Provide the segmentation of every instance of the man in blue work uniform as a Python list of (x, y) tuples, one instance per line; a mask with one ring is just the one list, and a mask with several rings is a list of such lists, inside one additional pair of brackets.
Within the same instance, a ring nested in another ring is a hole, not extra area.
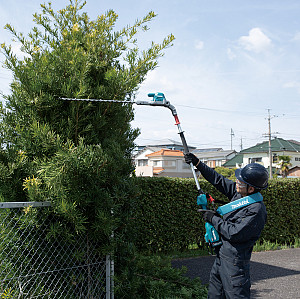
[[(251, 285), (250, 281), (249, 264), (254, 243), (259, 237), (266, 222), (267, 214), (266, 209), (261, 196), (261, 201), (256, 202), (237, 208), (233, 211), (223, 215), (223, 219), (216, 211), (206, 211), (203, 215), (203, 220), (212, 224), (219, 234), (223, 244), (215, 248), (216, 258), (210, 274), (210, 279), (208, 291), (208, 298), (212, 299), (227, 298), (250, 298), (250, 289)], [(230, 180), (219, 174), (202, 162), (192, 153), (185, 154), (185, 160), (188, 164), (192, 163), (201, 173), (203, 177), (222, 193), (232, 202), (244, 198), (249, 198), (268, 186), (268, 172), (262, 165), (254, 163), (248, 164), (244, 168), (235, 170), (236, 182)], [(232, 206), (238, 206), (233, 203)]]

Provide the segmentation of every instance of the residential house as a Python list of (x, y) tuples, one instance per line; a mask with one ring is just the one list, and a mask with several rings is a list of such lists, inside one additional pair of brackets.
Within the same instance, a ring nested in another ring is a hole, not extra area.
[[(165, 139), (154, 142), (153, 142), (146, 145), (140, 146), (137, 147), (137, 151), (143, 150), (143, 149), (147, 147), (151, 147), (168, 148), (168, 149), (184, 151), (184, 149), (182, 143), (182, 142), (177, 141), (170, 139)], [(197, 148), (196, 147), (190, 146), (188, 144), (188, 148), (190, 152)]]
[[(147, 148), (142, 151), (135, 160), (137, 161), (135, 172), (137, 176), (147, 176), (154, 177), (152, 176), (167, 177), (174, 177), (189, 178), (193, 177), (191, 170), (189, 165), (185, 163), (184, 159), (184, 155), (182, 151), (163, 148), (155, 152), (146, 153), (153, 150), (153, 148)], [(147, 157), (147, 165), (141, 165), (144, 163), (139, 164), (138, 160), (146, 160)], [(141, 159), (144, 155), (145, 159)]]
[(241, 168), (241, 167), (243, 163), (243, 154), (237, 153), (239, 154), (237, 154), (232, 158), (223, 164), (223, 167), (230, 168)]
[[(279, 167), (278, 165), (279, 161), (278, 157), (282, 155), (286, 155), (291, 157), (291, 164), (290, 170), (288, 175), (300, 177), (300, 143), (296, 141), (292, 140), (285, 140), (281, 138), (275, 138), (271, 140), (272, 162), (272, 168), (274, 173), (279, 173)], [(248, 164), (253, 162), (258, 163), (269, 169), (270, 164), (269, 153), (269, 142), (267, 141), (258, 144), (252, 147), (242, 150), (238, 155), (238, 156), (229, 161), (224, 164), (225, 167), (231, 167), (237, 159), (236, 167), (243, 167)]]
[(133, 158), (135, 166), (135, 172), (137, 176), (153, 176), (153, 167), (150, 166), (149, 163), (148, 155), (150, 154), (158, 151), (161, 150), (161, 147), (152, 147), (148, 146), (150, 147), (145, 147), (134, 155)]
[[(172, 150), (164, 147), (158, 147), (151, 146), (145, 147), (141, 150), (133, 157), (136, 167), (135, 172), (137, 176), (159, 176), (180, 177), (184, 178), (193, 177), (190, 166), (185, 163), (184, 158), (183, 151), (174, 148), (176, 142), (171, 143), (173, 148)], [(233, 150), (225, 151), (221, 148), (196, 149), (193, 147), (189, 147), (198, 158), (209, 166), (213, 168), (220, 166), (233, 157), (237, 153)], [(167, 143), (161, 143), (161, 146), (163, 145), (167, 146)], [(176, 145), (180, 148), (180, 144)]]
[[(175, 151), (181, 151), (182, 153), (177, 157), (178, 152), (174, 152), (177, 154), (172, 158), (173, 162), (176, 166), (175, 171), (178, 175), (178, 177), (187, 177), (186, 171), (187, 173), (188, 166), (181, 164), (180, 159), (184, 162), (183, 153), (183, 146), (182, 143), (171, 139), (165, 139), (153, 143), (146, 146), (138, 146), (137, 149), (138, 150), (133, 157), (134, 162), (136, 166), (136, 170), (135, 171), (137, 176), (169, 176), (169, 175), (165, 175), (170, 172), (170, 177), (171, 176), (174, 176), (174, 168), (171, 167), (168, 171), (164, 168), (164, 171), (158, 171), (158, 166), (153, 166), (153, 164), (159, 163), (153, 161), (158, 159), (151, 156), (149, 158), (148, 155), (153, 153), (158, 152), (162, 149), (169, 149)], [(164, 154), (161, 160), (163, 164), (171, 163), (170, 162), (166, 162), (169, 158)], [(189, 151), (192, 151), (196, 148), (192, 146), (188, 146)], [(164, 167), (169, 168), (165, 165)]]
[(209, 166), (209, 167), (213, 168), (220, 167), (229, 160), (233, 158), (236, 154), (236, 151), (232, 150), (224, 150), (221, 148), (214, 148), (210, 149), (197, 149), (193, 151), (193, 155), (194, 153), (200, 160), (201, 161)]

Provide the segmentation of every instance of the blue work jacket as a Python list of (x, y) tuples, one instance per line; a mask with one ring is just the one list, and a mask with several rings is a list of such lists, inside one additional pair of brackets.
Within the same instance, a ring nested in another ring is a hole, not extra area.
[[(212, 224), (220, 235), (223, 244), (218, 248), (216, 248), (216, 253), (222, 257), (235, 260), (250, 260), (253, 247), (260, 235), (266, 222), (267, 216), (266, 207), (262, 201), (247, 206), (226, 214), (222, 217), (212, 217)], [(242, 198), (241, 194), (236, 191), (236, 183), (219, 174), (204, 163), (200, 162), (197, 168), (205, 179), (212, 184), (215, 188), (226, 196), (231, 202), (236, 200)]]

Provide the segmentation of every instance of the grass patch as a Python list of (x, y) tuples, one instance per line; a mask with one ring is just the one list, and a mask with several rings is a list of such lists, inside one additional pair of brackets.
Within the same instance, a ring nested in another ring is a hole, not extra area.
[(260, 242), (256, 243), (253, 249), (254, 252), (264, 251), (277, 250), (293, 248), (299, 248), (300, 246), (300, 238), (295, 238), (293, 244), (289, 244), (285, 243), (286, 244), (281, 244), (276, 241), (275, 243), (269, 241), (263, 240)]
[(173, 252), (169, 255), (167, 256), (171, 256), (172, 259), (189, 258), (196, 257), (205, 256), (209, 255), (209, 251), (206, 249), (187, 249), (186, 251), (180, 252)]
[[(206, 256), (210, 255), (208, 247), (206, 248), (199, 248), (197, 244), (193, 244), (188, 247), (189, 248), (184, 251), (175, 251), (165, 254), (167, 253), (159, 253), (156, 255), (163, 256), (167, 256), (171, 258), (171, 259), (190, 258), (197, 257)], [(280, 250), (292, 248), (300, 248), (300, 238), (295, 238), (294, 242), (291, 244), (281, 244), (276, 241), (277, 242), (272, 242), (264, 240), (261, 240), (254, 245), (253, 252), (268, 251), (276, 250)]]
[(203, 247), (199, 248), (197, 244), (192, 244), (194, 245), (189, 245), (187, 249), (182, 251), (176, 250), (168, 252), (158, 252), (152, 255), (161, 257), (163, 258), (166, 257), (173, 259), (188, 258), (204, 256), (210, 255), (209, 254), (208, 246), (207, 248)]

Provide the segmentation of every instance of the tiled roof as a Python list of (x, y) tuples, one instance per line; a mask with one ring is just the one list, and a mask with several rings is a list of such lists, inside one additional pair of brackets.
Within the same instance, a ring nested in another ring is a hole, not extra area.
[(237, 153), (233, 150), (220, 150), (218, 151), (213, 151), (203, 152), (199, 152), (193, 151), (193, 152), (199, 159), (210, 158), (223, 158), (223, 159), (232, 154)]
[(198, 148), (193, 151), (194, 154), (202, 152), (210, 152), (223, 151), (223, 149), (221, 148), (212, 148), (198, 149)]
[(181, 142), (170, 139), (163, 139), (161, 140), (157, 140), (157, 141), (150, 144), (148, 144), (148, 146), (167, 145), (182, 145), (182, 143)]
[(224, 167), (236, 167), (236, 164), (242, 164), (243, 160), (243, 156), (242, 154), (238, 154), (235, 156), (234, 157), (223, 164)]
[(158, 167), (154, 167), (153, 170), (153, 174), (157, 174), (155, 175), (159, 174), (165, 170), (164, 168)]
[(147, 150), (151, 150), (153, 152), (159, 151), (159, 150), (163, 148), (164, 147), (156, 147), (152, 146), (150, 147), (146, 147), (136, 153), (133, 157), (135, 158)]
[[(156, 147), (165, 148), (163, 147), (170, 148), (182, 148), (183, 146), (181, 141), (178, 141), (170, 139), (161, 139), (163, 140), (159, 140), (152, 142), (154, 143), (147, 143), (149, 144), (142, 146), (145, 147), (152, 147), (152, 146)], [(196, 147), (188, 145), (189, 150), (194, 150)]]
[[(273, 152), (280, 151), (285, 151), (300, 152), (300, 144), (296, 143), (297, 142), (285, 140), (281, 138), (276, 138), (272, 140), (271, 141), (271, 149)], [(247, 153), (267, 152), (269, 151), (269, 146), (268, 141), (261, 143), (254, 146), (241, 151), (242, 154)]]
[(160, 150), (150, 154), (146, 155), (147, 157), (164, 156), (172, 156), (183, 157), (184, 155), (182, 151), (176, 150), (164, 149), (162, 149)]
[[(161, 139), (163, 140), (158, 140), (155, 142), (147, 144), (147, 146), (160, 146), (177, 145), (182, 146), (182, 142), (181, 141), (177, 141), (170, 139)], [(189, 146), (192, 148), (195, 148), (193, 147)]]

